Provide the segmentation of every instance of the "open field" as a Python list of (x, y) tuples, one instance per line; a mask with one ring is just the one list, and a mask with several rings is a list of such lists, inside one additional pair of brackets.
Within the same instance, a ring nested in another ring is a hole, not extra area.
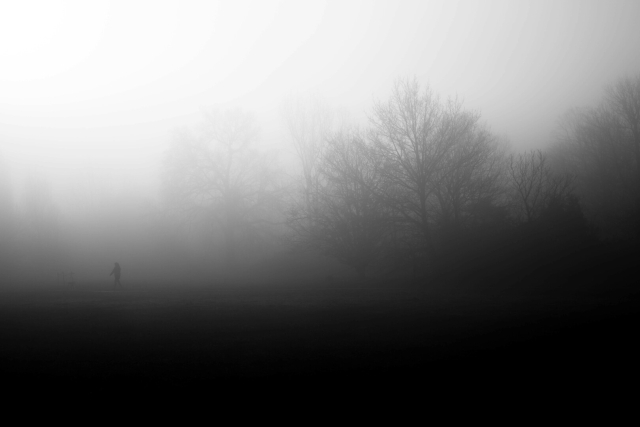
[(358, 385), (392, 383), (402, 385), (492, 378), (526, 382), (554, 379), (589, 382), (596, 377), (607, 380), (627, 376), (639, 355), (635, 345), (635, 325), (640, 312), (640, 299), (634, 296), (583, 297), (573, 298), (448, 296), (416, 288), (397, 286), (350, 286), (342, 283), (307, 286), (262, 286), (155, 288), (151, 285), (115, 291), (105, 287), (87, 286), (73, 289), (32, 287), (28, 289), (0, 291), (0, 368), (3, 381), (40, 384), (90, 384), (97, 387), (126, 384), (147, 387), (164, 384), (187, 386), (197, 382), (327, 381)]

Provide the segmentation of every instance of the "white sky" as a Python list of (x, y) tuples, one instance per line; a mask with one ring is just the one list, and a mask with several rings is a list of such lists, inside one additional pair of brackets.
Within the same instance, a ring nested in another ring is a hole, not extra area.
[(74, 175), (77, 171), (100, 170), (143, 183), (153, 181), (161, 153), (166, 147), (169, 130), (178, 125), (197, 123), (200, 108), (215, 105), (232, 105), (254, 110), (261, 119), (265, 142), (281, 142), (277, 112), (282, 98), (292, 93), (317, 94), (334, 106), (348, 108), (355, 117), (364, 117), (374, 98), (387, 98), (394, 77), (415, 75), (443, 96), (458, 95), (468, 108), (478, 109), (492, 130), (524, 148), (545, 146), (559, 116), (569, 107), (593, 104), (602, 96), (602, 86), (625, 74), (640, 74), (640, 1), (631, 1), (353, 1), (231, 2), (147, 1), (20, 0), (0, 2), (0, 154), (16, 176), (36, 171), (57, 180)]

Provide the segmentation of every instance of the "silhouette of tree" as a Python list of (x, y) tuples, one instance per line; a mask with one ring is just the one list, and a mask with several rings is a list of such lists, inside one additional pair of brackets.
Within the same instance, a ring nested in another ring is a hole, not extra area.
[(361, 276), (365, 276), (367, 270), (383, 253), (385, 241), (391, 231), (392, 223), (390, 212), (382, 196), (384, 192), (380, 160), (373, 152), (360, 133), (352, 130), (338, 132), (326, 140), (326, 148), (319, 164), (319, 177), (316, 197), (317, 202), (314, 206), (303, 205), (293, 209), (290, 213), (289, 222), (304, 242), (321, 250), (356, 270)]
[(497, 197), (499, 191), (500, 165), (501, 153), (495, 140), (479, 123), (479, 115), (463, 110), (461, 103), (454, 99), (443, 102), (427, 87), (423, 89), (415, 79), (397, 79), (388, 102), (376, 102), (370, 119), (372, 126), (372, 137), (375, 142), (375, 155), (379, 158), (387, 192), (385, 196), (388, 205), (394, 209), (402, 224), (396, 224), (402, 229), (411, 228), (416, 239), (403, 231), (408, 241), (421, 242), (413, 251), (429, 256), (437, 252), (438, 231), (446, 241), (450, 236), (450, 231), (459, 229), (475, 211), (472, 205)]
[(598, 225), (602, 232), (611, 236), (625, 237), (637, 233), (640, 229), (637, 218), (640, 211), (640, 74), (634, 78), (624, 77), (606, 88), (604, 97), (598, 107), (572, 110), (562, 118), (557, 147), (555, 153), (556, 161), (576, 176), (577, 191), (585, 207), (585, 212), (589, 219)]
[(564, 200), (572, 194), (573, 188), (573, 177), (567, 174), (563, 175), (554, 174), (548, 164), (546, 155), (539, 150), (526, 152), (517, 156), (511, 155), (509, 163), (509, 172), (514, 211), (517, 217), (526, 222), (532, 222), (540, 218), (542, 212), (549, 207), (552, 201)]
[(387, 103), (375, 102), (371, 119), (377, 154), (383, 161), (383, 174), (392, 189), (388, 194), (389, 202), (407, 222), (413, 225), (425, 242), (431, 243), (431, 233), (432, 213), (430, 209), (430, 200), (433, 196), (435, 177), (452, 145), (455, 137), (451, 119), (459, 111), (459, 106), (452, 103), (442, 104), (428, 87), (422, 92), (417, 80), (404, 80), (400, 79), (395, 82), (390, 99)]
[(302, 169), (302, 190), (304, 202), (310, 206), (315, 203), (320, 183), (320, 163), (326, 147), (326, 141), (331, 132), (334, 119), (334, 114), (323, 102), (316, 98), (306, 100), (301, 98), (289, 98), (283, 104), (282, 111), (286, 126), (294, 148)]
[(185, 129), (174, 132), (171, 146), (166, 155), (164, 166), (163, 185), (165, 198), (169, 207), (191, 223), (205, 224), (212, 231), (222, 235), (228, 265), (232, 267), (236, 263), (239, 245), (244, 242), (265, 237), (265, 229), (274, 223), (281, 208), (283, 196), (273, 155), (257, 151), (254, 145), (258, 137), (258, 127), (254, 115), (240, 110), (230, 110), (222, 111), (213, 109), (204, 112), (203, 122), (197, 134)]
[(433, 187), (437, 202), (438, 222), (448, 238), (455, 237), (461, 232), (462, 228), (474, 220), (473, 216), (480, 213), (478, 206), (496, 203), (502, 194), (502, 175), (504, 171), (504, 151), (490, 132), (479, 124), (479, 115), (472, 113), (462, 113), (457, 118), (459, 122), (457, 127), (464, 130), (453, 143), (451, 148), (442, 161), (442, 166), (438, 171)]
[(640, 74), (634, 78), (628, 77), (621, 78), (615, 83), (606, 89), (605, 104), (615, 117), (616, 126), (619, 130), (620, 134), (620, 138), (629, 148), (635, 161), (635, 181), (640, 183)]
[(586, 206), (589, 216), (596, 222), (602, 224), (608, 222), (611, 216), (628, 209), (635, 192), (633, 156), (623, 142), (615, 118), (609, 111), (601, 107), (596, 109), (576, 110), (565, 116), (563, 124), (565, 133), (558, 149), (554, 153), (565, 169), (576, 176), (577, 190)]

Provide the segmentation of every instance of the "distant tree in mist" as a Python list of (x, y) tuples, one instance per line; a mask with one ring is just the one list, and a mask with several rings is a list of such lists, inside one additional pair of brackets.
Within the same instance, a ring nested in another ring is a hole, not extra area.
[(480, 116), (476, 113), (465, 112), (457, 116), (458, 123), (453, 125), (459, 129), (458, 135), (447, 154), (442, 158), (442, 166), (436, 174), (433, 187), (436, 202), (437, 222), (446, 239), (457, 239), (462, 231), (478, 220), (476, 216), (480, 215), (483, 207), (502, 205), (504, 200), (503, 177), (505, 162), (504, 150), (494, 135), (479, 123)]
[(442, 103), (429, 88), (422, 89), (416, 80), (404, 80), (400, 79), (395, 82), (390, 99), (386, 102), (375, 102), (371, 119), (374, 135), (377, 156), (384, 160), (383, 174), (391, 190), (388, 194), (388, 202), (406, 222), (414, 226), (416, 231), (420, 234), (424, 243), (431, 246), (433, 235), (433, 213), (430, 208), (430, 202), (434, 195), (436, 176), (455, 141), (454, 117), (460, 110), (460, 106), (452, 102)]
[(598, 225), (605, 234), (621, 237), (636, 233), (640, 230), (639, 222), (637, 218), (640, 211), (640, 75), (634, 78), (624, 77), (606, 88), (604, 97), (598, 107), (572, 110), (562, 118), (558, 143), (554, 149), (554, 161), (562, 167), (576, 176), (577, 191), (584, 205), (587, 216)]
[(413, 231), (411, 240), (419, 244), (415, 251), (434, 254), (437, 249), (438, 234), (445, 240), (453, 238), (452, 232), (460, 229), (477, 210), (473, 205), (493, 203), (499, 192), (499, 179), (501, 175), (501, 151), (493, 136), (479, 124), (479, 115), (465, 110), (457, 100), (442, 101), (427, 87), (423, 88), (416, 79), (397, 79), (387, 102), (375, 102), (370, 119), (376, 155), (380, 160), (387, 191), (385, 196), (388, 206), (394, 210), (403, 228), (409, 227)]
[(364, 131), (345, 130), (329, 132), (321, 131), (319, 123), (308, 124), (305, 114), (289, 110), (290, 133), (303, 170), (303, 196), (290, 205), (288, 221), (300, 240), (351, 267), (362, 275), (373, 270), (405, 274), (412, 268), (414, 280), (424, 273), (430, 278), (456, 282), (473, 281), (480, 277), (509, 279), (523, 270), (535, 268), (540, 263), (552, 263), (593, 243), (592, 235), (583, 215), (580, 200), (575, 193), (576, 177), (571, 168), (562, 169), (542, 151), (532, 151), (508, 157), (506, 147), (481, 122), (479, 113), (464, 109), (461, 103), (454, 99), (442, 101), (427, 87), (421, 86), (416, 79), (397, 79), (387, 101), (375, 101), (370, 116), (370, 127)]
[(373, 151), (360, 132), (353, 130), (343, 130), (326, 138), (326, 145), (318, 164), (318, 173), (313, 203), (299, 205), (290, 210), (289, 223), (303, 243), (319, 249), (328, 255), (351, 267), (362, 276), (375, 261), (379, 260), (385, 249), (385, 244), (393, 225), (390, 210), (383, 200), (384, 191), (380, 159), (375, 156)]
[(306, 202), (309, 202), (318, 186), (319, 172), (319, 164), (326, 146), (326, 139), (330, 132), (334, 116), (332, 111), (319, 99), (304, 100), (300, 98), (289, 98), (282, 104), (282, 112), (287, 130), (297, 157), (298, 157), (302, 171), (304, 196)]
[(574, 179), (571, 175), (554, 173), (549, 165), (547, 157), (542, 151), (537, 150), (510, 157), (508, 171), (510, 179), (512, 204), (516, 217), (522, 221), (530, 223), (540, 218), (544, 211), (566, 199), (573, 193)]
[(605, 98), (605, 104), (610, 110), (615, 118), (615, 124), (619, 131), (619, 135), (623, 145), (627, 146), (634, 160), (634, 166), (635, 182), (640, 184), (640, 74), (634, 78), (626, 77), (619, 80), (615, 83), (607, 88)]
[[(494, 213), (491, 209), (504, 201), (504, 151), (495, 138), (480, 122), (479, 114), (464, 110), (459, 102), (452, 100), (443, 102), (427, 88), (421, 88), (417, 80), (397, 79), (388, 102), (375, 102), (370, 119), (371, 128), (364, 132), (346, 131), (327, 133), (318, 132), (316, 142), (311, 144), (314, 164), (304, 182), (311, 184), (302, 203), (295, 204), (290, 217), (292, 226), (327, 253), (362, 273), (374, 262), (393, 259), (403, 263), (405, 258), (414, 265), (427, 254), (433, 256), (459, 238), (470, 227), (476, 227)], [(305, 153), (304, 137), (294, 138), (299, 153)], [(301, 163), (305, 170), (305, 157), (301, 155)], [(299, 118), (295, 123), (299, 126), (305, 122)]]
[(232, 266), (237, 262), (240, 246), (264, 237), (265, 230), (277, 220), (280, 212), (283, 195), (276, 164), (273, 155), (258, 151), (255, 145), (259, 134), (257, 122), (253, 114), (240, 110), (221, 110), (212, 109), (203, 112), (203, 120), (195, 132), (185, 129), (174, 131), (170, 148), (165, 156), (163, 178), (163, 190), (167, 206), (191, 225), (200, 224), (213, 237), (220, 236), (225, 250), (227, 263)]
[(322, 100), (316, 97), (291, 97), (285, 99), (281, 107), (281, 111), (287, 135), (293, 147), (300, 171), (299, 179), (293, 181), (290, 203), (296, 205), (297, 209), (309, 210), (318, 205), (318, 199), (321, 186), (321, 165), (327, 146), (327, 140), (335, 130), (337, 123), (337, 118), (336, 110), (330, 107)]

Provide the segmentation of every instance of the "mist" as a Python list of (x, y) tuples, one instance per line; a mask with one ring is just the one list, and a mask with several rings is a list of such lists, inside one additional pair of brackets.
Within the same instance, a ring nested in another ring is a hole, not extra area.
[[(509, 318), (514, 298), (526, 298), (526, 309), (547, 320), (552, 302), (582, 301), (566, 309), (573, 315), (614, 295), (626, 303), (635, 291), (624, 278), (636, 260), (640, 205), (640, 32), (637, 25), (640, 3), (629, 1), (349, 1), (147, 2), (58, 0), (5, 2), (0, 7), (0, 287), (7, 292), (36, 289), (78, 304), (93, 304), (106, 294), (125, 300), (197, 289), (203, 314), (234, 307), (252, 319), (267, 306), (295, 306), (295, 321), (308, 321), (301, 307), (317, 310), (323, 320), (336, 305), (345, 317), (360, 313), (377, 326), (383, 311), (406, 307), (409, 313), (394, 325), (417, 332), (399, 347), (412, 346), (424, 326), (426, 313), (438, 306), (448, 313), (461, 308), (449, 298), (465, 298), (463, 314), (489, 331), (494, 308)], [(466, 335), (447, 322), (445, 333)], [(356, 353), (372, 343), (363, 338)]]
[[(606, 83), (640, 69), (640, 59), (635, 55), (640, 39), (633, 18), (638, 12), (635, 3), (561, 3), (389, 2), (278, 2), (161, 4), (63, 1), (55, 2), (25, 2), (3, 6), (0, 52), (5, 59), (0, 79), (3, 98), (0, 108), (0, 153), (2, 157), (5, 203), (18, 223), (25, 220), (31, 182), (38, 181), (67, 236), (91, 240), (89, 247), (104, 248), (103, 236), (84, 237), (79, 225), (110, 228), (124, 239), (101, 256), (120, 260), (147, 251), (142, 239), (123, 232), (124, 221), (134, 222), (163, 211), (160, 190), (162, 161), (175, 128), (196, 126), (204, 108), (242, 108), (255, 114), (261, 135), (254, 144), (277, 154), (281, 167), (293, 174), (300, 170), (281, 111), (287, 98), (317, 98), (348, 115), (353, 123), (365, 125), (374, 100), (386, 98), (396, 77), (415, 76), (443, 97), (455, 96), (464, 101), (465, 108), (481, 112), (483, 122), (518, 150), (549, 146), (560, 115), (572, 107), (594, 104)], [(149, 271), (138, 277), (155, 277), (166, 261), (147, 262)], [(89, 261), (59, 261), (80, 271)], [(145, 222), (149, 240), (162, 233)], [(99, 277), (98, 270), (91, 270), (86, 279)]]

